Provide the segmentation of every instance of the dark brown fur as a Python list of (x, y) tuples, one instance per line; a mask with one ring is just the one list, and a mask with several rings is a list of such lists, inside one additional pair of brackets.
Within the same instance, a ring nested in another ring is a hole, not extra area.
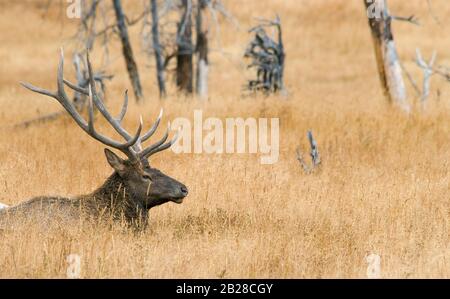
[(147, 161), (141, 161), (141, 163), (132, 163), (127, 160), (123, 160), (110, 151), (106, 149), (105, 153), (108, 161), (115, 171), (105, 182), (102, 186), (90, 194), (73, 198), (51, 197), (37, 197), (15, 206), (0, 211), (0, 224), (4, 226), (19, 220), (35, 220), (44, 225), (49, 225), (54, 222), (70, 222), (91, 220), (95, 221), (112, 219), (118, 221), (124, 220), (128, 224), (141, 228), (147, 226), (148, 211), (152, 208), (170, 201), (180, 204), (187, 193), (187, 188), (181, 183), (173, 179), (154, 168), (150, 167)]

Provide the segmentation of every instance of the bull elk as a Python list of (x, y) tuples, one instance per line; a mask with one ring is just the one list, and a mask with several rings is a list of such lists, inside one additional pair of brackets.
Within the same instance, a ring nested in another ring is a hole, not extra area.
[[(33, 198), (21, 204), (3, 209), (0, 213), (0, 220), (16, 218), (21, 216), (38, 218), (40, 222), (46, 223), (55, 219), (68, 220), (85, 218), (96, 219), (105, 215), (115, 220), (123, 219), (130, 224), (147, 224), (148, 211), (153, 207), (169, 202), (181, 203), (188, 193), (188, 187), (149, 165), (148, 158), (153, 155), (168, 148), (176, 141), (178, 134), (171, 140), (166, 142), (169, 135), (170, 125), (162, 139), (145, 149), (142, 144), (154, 134), (161, 120), (162, 110), (155, 122), (147, 132), (141, 134), (143, 124), (141, 116), (139, 127), (133, 136), (120, 125), (127, 111), (128, 99), (126, 91), (124, 101), (120, 114), (114, 118), (105, 107), (96, 90), (91, 64), (87, 53), (87, 61), (90, 83), (88, 88), (82, 88), (71, 83), (63, 78), (64, 56), (62, 49), (57, 76), (57, 91), (53, 92), (34, 86), (28, 83), (20, 83), (25, 87), (34, 92), (51, 97), (57, 100), (83, 131), (96, 140), (107, 146), (117, 150), (126, 155), (127, 159), (123, 159), (105, 147), (106, 159), (115, 172), (100, 187), (90, 194), (72, 198), (51, 197), (45, 196)], [(65, 84), (73, 90), (87, 95), (89, 100), (88, 107), (88, 122), (81, 116), (69, 99), (64, 89)], [(94, 106), (115, 130), (120, 136), (124, 138), (124, 142), (119, 142), (97, 132), (94, 126)]]

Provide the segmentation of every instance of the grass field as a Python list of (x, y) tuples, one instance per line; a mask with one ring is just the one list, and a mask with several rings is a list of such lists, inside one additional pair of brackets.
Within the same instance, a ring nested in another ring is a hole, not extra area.
[[(388, 105), (381, 92), (368, 25), (362, 0), (263, 0), (223, 1), (239, 22), (239, 28), (221, 20), (220, 40), (216, 33), (211, 56), (209, 99), (205, 102), (180, 96), (171, 88), (167, 101), (159, 102), (152, 58), (146, 57), (139, 43), (139, 27), (131, 30), (147, 103), (141, 107), (132, 103), (125, 124), (133, 130), (140, 113), (148, 124), (156, 117), (160, 108), (165, 107), (165, 121), (180, 117), (193, 118), (193, 109), (201, 109), (205, 117), (280, 117), (280, 160), (274, 165), (261, 165), (257, 154), (175, 154), (168, 150), (152, 158), (151, 164), (186, 184), (191, 192), (182, 205), (169, 204), (150, 210), (150, 229), (140, 234), (117, 228), (80, 229), (68, 233), (64, 229), (45, 234), (28, 228), (2, 232), (0, 239), (0, 277), (66, 277), (66, 256), (73, 253), (81, 255), (81, 277), (212, 278), (269, 278), (366, 277), (366, 256), (373, 253), (381, 256), (381, 276), (385, 278), (450, 277), (450, 172), (450, 84), (437, 76), (432, 80), (432, 93), (425, 109), (421, 108), (410, 84), (406, 82), (414, 110), (409, 116)], [(25, 81), (54, 90), (59, 47), (64, 46), (70, 59), (77, 20), (65, 19), (63, 24), (56, 5), (43, 19), (43, 1), (1, 1), (0, 5), (0, 202), (13, 205), (34, 196), (55, 194), (69, 196), (87, 193), (99, 186), (112, 172), (103, 155), (103, 145), (89, 138), (69, 117), (23, 129), (12, 129), (14, 124), (61, 109), (58, 103), (25, 90), (17, 82)], [(285, 79), (289, 97), (242, 96), (242, 87), (250, 76), (242, 56), (250, 36), (246, 30), (255, 23), (254, 16), (273, 17), (277, 11), (282, 19), (287, 59)], [(427, 58), (436, 49), (439, 64), (450, 66), (449, 5), (447, 0), (433, 0), (433, 13), (441, 20), (441, 24), (435, 23), (425, 1), (390, 0), (391, 10), (396, 15), (408, 16), (413, 14), (421, 20), (421, 27), (401, 22), (393, 25), (398, 50), (405, 67), (419, 83), (422, 75), (413, 60), (417, 46)], [(116, 76), (107, 86), (108, 105), (114, 112), (119, 110), (123, 90), (130, 87), (117, 39), (111, 49), (112, 62), (109, 69)], [(308, 148), (306, 133), (311, 128), (317, 140), (323, 163), (319, 171), (310, 175), (305, 174), (296, 159), (295, 149), (299, 146), (306, 152)], [(66, 74), (73, 79), (71, 60), (67, 59)], [(100, 61), (100, 51), (92, 53), (93, 62)], [(137, 14), (135, 7), (128, 6), (129, 14)], [(110, 132), (103, 122), (100, 129)]]

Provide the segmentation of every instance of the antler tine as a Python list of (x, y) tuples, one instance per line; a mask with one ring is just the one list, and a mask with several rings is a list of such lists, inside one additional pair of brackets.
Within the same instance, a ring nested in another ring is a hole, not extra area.
[(21, 85), (30, 90), (53, 98), (57, 100), (69, 114), (84, 131), (88, 133), (88, 125), (71, 103), (66, 94), (64, 88), (64, 81), (63, 77), (64, 67), (64, 53), (62, 47), (60, 50), (60, 60), (58, 68), (57, 77), (57, 92), (53, 92), (37, 87), (25, 82), (21, 82)]
[[(133, 149), (139, 156), (141, 152), (142, 154), (143, 149), (142, 148), (142, 143), (149, 139), (154, 133), (158, 127), (159, 124), (161, 120), (163, 112), (163, 109), (161, 109), (159, 115), (157, 119), (150, 129), (141, 137), (139, 139), (135, 145), (134, 144)], [(167, 134), (168, 136), (168, 131)]]
[(163, 137), (158, 141), (150, 146), (139, 153), (140, 157), (143, 158), (148, 157), (149, 153), (153, 150), (157, 148), (163, 144), (167, 139), (169, 135), (170, 129), (170, 123), (169, 121), (168, 127)]
[(88, 95), (89, 95), (89, 90), (76, 85), (65, 79), (63, 79), (64, 83), (72, 89), (83, 94)]
[(150, 157), (153, 154), (166, 149), (170, 147), (178, 138), (179, 128), (173, 139), (165, 144), (164, 143), (168, 138), (169, 133), (170, 129), (170, 123), (169, 121), (168, 126), (168, 127), (163, 137), (158, 141), (149, 147), (139, 153), (139, 156), (141, 159)]
[(126, 90), (125, 93), (124, 98), (124, 102), (121, 111), (119, 115), (116, 119), (119, 123), (121, 123), (127, 111), (128, 103), (128, 90)]
[(87, 63), (89, 76), (90, 84), (92, 91), (92, 99), (95, 105), (104, 117), (112, 126), (118, 133), (128, 141), (129, 141), (133, 138), (107, 110), (98, 95), (96, 91), (95, 81), (94, 78), (92, 68), (89, 57), (89, 51), (87, 51)]
[(57, 94), (53, 92), (37, 87), (29, 83), (21, 81), (20, 84), (24, 87), (34, 92), (51, 97), (55, 98), (56, 99), (59, 101), (59, 99), (57, 99)]
[(96, 131), (94, 127), (94, 111), (92, 87), (89, 85), (89, 97), (88, 108), (89, 112), (88, 131), (89, 135), (96, 139), (104, 144), (117, 149), (121, 151), (128, 156), (129, 159), (134, 161), (139, 160), (137, 156), (134, 152), (130, 150), (130, 147), (134, 145), (138, 141), (142, 129), (143, 123), (141, 117), (139, 126), (133, 138), (124, 143), (120, 143), (98, 133)]
[(176, 142), (179, 136), (179, 133), (180, 129), (179, 127), (175, 135), (172, 139), (172, 140), (164, 144), (154, 148), (153, 149), (148, 151), (144, 156), (141, 156), (141, 158), (145, 157), (146, 158), (150, 157), (152, 155), (169, 148)]
[(162, 118), (163, 114), (163, 108), (161, 108), (159, 115), (157, 119), (150, 129), (141, 137), (141, 142), (145, 142), (147, 140), (154, 134), (158, 127)]

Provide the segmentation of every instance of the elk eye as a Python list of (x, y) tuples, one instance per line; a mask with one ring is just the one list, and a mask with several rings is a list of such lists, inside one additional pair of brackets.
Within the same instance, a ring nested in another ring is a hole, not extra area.
[(150, 180), (151, 182), (151, 177), (148, 175), (143, 175), (143, 178), (146, 180)]

